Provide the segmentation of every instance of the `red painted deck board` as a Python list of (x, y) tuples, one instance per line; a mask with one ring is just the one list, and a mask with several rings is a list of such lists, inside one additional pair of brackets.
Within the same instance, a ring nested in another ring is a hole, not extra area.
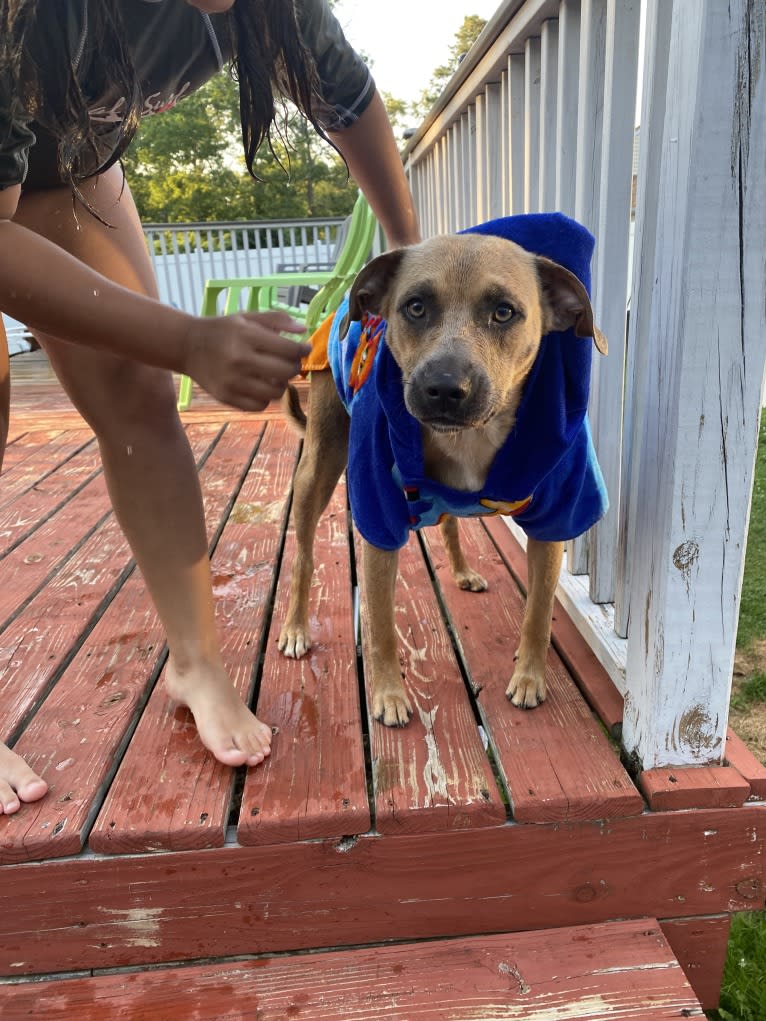
[[(112, 773), (152, 684), (164, 645), (163, 633), (139, 572), (134, 572), (115, 596), (15, 746), (33, 768), (46, 778), (51, 789), (45, 799), (25, 807), (24, 811), (2, 819), (0, 834), (0, 862), (76, 854), (81, 848), (105, 784)], [(210, 525), (224, 512), (228, 494), (214, 491), (206, 502)], [(202, 469), (203, 491), (205, 479), (216, 470), (215, 450)], [(210, 437), (199, 440), (206, 449)]]
[(714, 1010), (718, 1004), (726, 960), (731, 918), (727, 915), (716, 915), (700, 918), (664, 920), (660, 923), (664, 935), (694, 989), (696, 995), (705, 1010)]
[[(115, 853), (222, 846), (231, 802), (234, 772), (216, 761), (201, 745), (188, 710), (176, 708), (160, 684), (153, 692), (88, 842), (93, 850)], [(212, 558), (212, 571), (223, 657), (236, 687), (247, 701), (252, 689), (268, 601), (280, 542), (287, 495), (295, 461), (294, 444), (285, 444), (286, 427), (279, 423), (269, 426), (259, 447), (261, 423), (225, 434), (216, 449), (218, 478), (225, 493), (238, 496)], [(257, 446), (257, 453), (240, 489), (241, 475)]]
[(735, 733), (730, 728), (727, 733), (725, 756), (726, 764), (733, 767), (746, 780), (750, 787), (750, 799), (766, 799), (766, 765), (759, 761)]
[[(389, 728), (371, 718), (369, 684), (367, 696), (375, 805), (375, 825), (380, 833), (405, 833), (499, 825), (507, 815), (482, 741), (472, 705), (415, 535), (399, 553), (395, 618), (404, 683), (415, 712), (405, 728)], [(363, 658), (368, 656), (370, 623), (362, 607)]]
[(265, 1021), (299, 1018), (305, 1021), (404, 1021), (486, 1021), (490, 1019), (565, 1018), (574, 1021), (654, 1021), (703, 1015), (699, 1004), (655, 920), (641, 920), (523, 934), (484, 936), (413, 945), (379, 946), (317, 955), (263, 958), (250, 961), (44, 983), (33, 988), (8, 987), (5, 1016), (11, 1021), (32, 1017), (89, 1021), (117, 1015), (126, 1010), (143, 1021), (165, 1021), (193, 1017), (198, 1021), (224, 1021), (250, 1017)]
[(49, 429), (35, 428), (30, 431), (19, 425), (14, 432), (14, 423), (10, 424), (9, 431), (0, 479), (12, 467), (33, 454), (37, 450), (44, 446), (61, 434), (62, 429)]
[(112, 510), (103, 475), (99, 475), (84, 487), (77, 501), (65, 503), (60, 509), (2, 559), (3, 585), (0, 591), (0, 627), (15, 617), (19, 606), (29, 600), (43, 584)]
[(0, 554), (4, 553), (40, 527), (52, 513), (64, 506), (79, 489), (100, 472), (101, 464), (98, 450), (92, 445), (88, 445), (67, 462), (0, 510)]
[(318, 527), (314, 550), (316, 569), (311, 595), (312, 648), (302, 660), (287, 659), (278, 651), (277, 640), (287, 609), (291, 565), (295, 549), (294, 531), (289, 531), (282, 561), (287, 569), (282, 571), (265, 657), (258, 706), (258, 717), (279, 728), (274, 740), (273, 754), (263, 767), (247, 772), (237, 833), (241, 844), (267, 843), (365, 833), (371, 827), (360, 711), (349, 561), (349, 536), (344, 485), (339, 485)]
[[(268, 770), (236, 771), (208, 767), (186, 713), (166, 721), (162, 680), (149, 694), (162, 662), (164, 641), (112, 514), (88, 533), (82, 526), (97, 467), (91, 434), (69, 404), (41, 386), (26, 390), (14, 381), (13, 450), (0, 483), (0, 517), (32, 554), (48, 529), (61, 558), (39, 582), (18, 590), (12, 620), (0, 629), (0, 701), (4, 731), (33, 762), (43, 762), (55, 789), (46, 800), (0, 822), (0, 975), (14, 979), (76, 971), (178, 964), (177, 979), (207, 958), (217, 971), (227, 957), (407, 940), (427, 940), (656, 917), (693, 985), (711, 1008), (717, 995), (728, 913), (763, 905), (766, 819), (760, 766), (729, 741), (726, 760), (750, 785), (750, 800), (743, 806), (611, 816), (620, 796), (599, 788), (601, 774), (570, 733), (574, 724), (543, 725), (545, 714), (524, 713), (525, 741), (554, 747), (548, 763), (569, 782), (580, 767), (587, 790), (572, 792), (564, 820), (507, 823), (503, 799), (528, 767), (525, 752), (501, 754), (501, 736), (514, 716), (502, 695), (510, 666), (506, 645), (456, 640), (463, 620), (447, 581), (436, 586), (416, 544), (403, 562), (405, 605), (397, 618), (424, 718), (395, 733), (355, 716), (354, 642), (322, 631), (349, 614), (342, 528), (331, 518), (320, 582), (332, 574), (332, 614), (320, 610), (315, 653), (326, 665), (307, 678), (324, 699), (311, 756), (301, 760), (311, 716), (302, 664), (279, 663), (274, 646), (291, 552), (289, 536), (278, 576), (251, 529), (266, 517), (278, 544), (297, 439), (283, 427), (276, 405), (258, 416), (238, 415), (201, 397), (182, 418), (200, 456), (210, 455), (202, 471), (211, 536), (219, 536), (213, 562), (219, 617), (233, 668), (250, 680), (268, 627), (259, 698), (263, 715), (273, 706), (285, 715)], [(562, 617), (554, 622), (554, 647), (566, 672), (572, 673), (587, 701), (614, 733), (620, 725), (621, 700)], [(501, 521), (481, 523), (502, 555), (492, 560), (493, 595), (460, 594), (474, 616), (524, 574), (524, 557)], [(275, 473), (260, 460), (273, 436), (284, 484), (278, 500), (264, 499)], [(500, 681), (496, 706), (481, 692), (477, 703), (466, 681), (482, 671)], [(232, 498), (264, 423), (268, 428), (235, 503)], [(350, 757), (332, 747), (338, 726), (358, 745)], [(349, 797), (324, 771), (331, 761), (333, 775), (347, 762), (343, 778), (357, 793)], [(488, 808), (471, 800), (488, 774), (493, 784)], [(399, 819), (379, 793), (392, 776), (395, 805), (403, 809)], [(358, 779), (365, 774), (379, 781), (371, 807)], [(442, 802), (427, 787), (441, 774), (448, 776)], [(491, 743), (486, 755), (477, 734), (481, 711)], [(119, 804), (119, 841), (105, 829)], [(78, 527), (80, 539), (61, 544), (60, 535)], [(149, 800), (130, 803), (142, 783)], [(381, 747), (397, 759), (380, 764)], [(276, 585), (277, 607), (271, 616), (270, 594)], [(572, 760), (560, 767), (559, 745)], [(483, 621), (467, 617), (472, 635)], [(242, 578), (243, 562), (257, 571)], [(299, 671), (279, 678), (281, 666)], [(243, 605), (243, 591), (258, 605)]]
[(114, 593), (131, 562), (127, 543), (114, 518), (110, 517), (70, 559), (0, 635), (0, 702), (4, 706), (0, 733), (6, 741), (41, 697), (85, 634), (96, 621), (101, 607)]
[(0, 490), (0, 508), (4, 507), (59, 468), (65, 468), (67, 461), (86, 446), (94, 443), (93, 436), (90, 430), (79, 428), (63, 432), (35, 451), (33, 456), (26, 458), (19, 463), (6, 469), (4, 465)]
[[(552, 643), (587, 700), (612, 735), (619, 736), (623, 715), (623, 698), (611, 679), (557, 600), (554, 605), (552, 635)], [(483, 519), (483, 525), (520, 585), (522, 590), (526, 593), (527, 579), (526, 554), (501, 517), (496, 516)]]
[(754, 805), (736, 809), (659, 813), (598, 823), (520, 824), (409, 835), (366, 835), (350, 841), (312, 841), (131, 856), (82, 856), (69, 860), (3, 866), (0, 888), (0, 975), (8, 976), (130, 966), (279, 951), (494, 932), (521, 931), (639, 917), (682, 918), (761, 908), (766, 888), (766, 807)]
[[(131, 569), (130, 550), (116, 521), (111, 514), (81, 547), (73, 549), (69, 558), (37, 594), (0, 633), (0, 703), (3, 707), (0, 735), (7, 742), (63, 669)], [(215, 434), (215, 429), (195, 427), (189, 431), (197, 453), (204, 453)]]
[(571, 819), (602, 819), (641, 813), (645, 804), (554, 650), (549, 650), (546, 679), (548, 693), (545, 702), (531, 711), (512, 706), (504, 694), (512, 673), (524, 609), (522, 597), (479, 521), (460, 521), (461, 542), (469, 564), (487, 579), (489, 591), (476, 593), (458, 589), (452, 577), (440, 539), (431, 529), (424, 532), (434, 570), (452, 619), (454, 632), (462, 647), (483, 720), (508, 788), (514, 818), (521, 822), (550, 822)]
[(750, 797), (750, 785), (732, 765), (724, 766), (697, 766), (685, 768), (670, 767), (647, 770), (639, 774), (638, 782), (647, 799), (650, 808), (657, 810), (681, 810), (693, 808), (728, 807), (739, 807)]

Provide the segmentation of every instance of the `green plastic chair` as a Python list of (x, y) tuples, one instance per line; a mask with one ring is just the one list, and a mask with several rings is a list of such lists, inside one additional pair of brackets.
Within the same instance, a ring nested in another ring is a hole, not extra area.
[[(343, 245), (333, 268), (327, 271), (287, 272), (258, 277), (208, 280), (204, 287), (201, 316), (214, 316), (219, 314), (218, 307), (220, 295), (226, 291), (223, 314), (232, 314), (241, 310), (252, 311), (282, 310), (288, 312), (294, 319), (305, 324), (309, 336), (323, 320), (337, 309), (353, 280), (368, 258), (377, 222), (364, 196), (360, 193), (356, 201)], [(319, 288), (306, 308), (279, 302), (278, 291), (283, 288), (296, 286), (315, 287)], [(192, 379), (184, 374), (179, 383), (178, 410), (185, 410), (190, 406), (192, 395)]]

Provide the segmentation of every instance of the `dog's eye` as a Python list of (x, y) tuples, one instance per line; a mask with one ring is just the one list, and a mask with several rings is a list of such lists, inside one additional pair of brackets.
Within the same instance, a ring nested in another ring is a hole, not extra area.
[(500, 323), (508, 323), (515, 315), (515, 309), (509, 303), (503, 302), (498, 304), (493, 313), (492, 316), (493, 321)]
[(412, 298), (404, 305), (404, 311), (406, 316), (411, 319), (421, 319), (425, 314), (425, 304), (420, 298)]

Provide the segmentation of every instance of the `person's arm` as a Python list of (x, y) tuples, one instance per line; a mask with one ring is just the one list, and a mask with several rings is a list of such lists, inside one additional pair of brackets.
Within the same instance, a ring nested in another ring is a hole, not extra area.
[(330, 133), (331, 139), (346, 160), (350, 172), (367, 199), (383, 229), (390, 247), (395, 248), (417, 243), (421, 238), (413, 200), (393, 133), (382, 99), (377, 91), (357, 121), (341, 131)]
[(302, 36), (316, 63), (322, 97), (316, 111), (330, 139), (342, 154), (352, 175), (364, 194), (383, 229), (390, 247), (401, 247), (419, 242), (420, 233), (412, 197), (387, 113), (366, 64), (349, 44), (338, 21), (326, 0), (299, 0), (296, 9)]
[(217, 399), (247, 410), (259, 410), (282, 393), (288, 380), (298, 371), (300, 359), (309, 349), (282, 336), (282, 332), (302, 334), (305, 329), (283, 313), (249, 314), (209, 318), (195, 317), (113, 283), (54, 244), (13, 221), (21, 187), (15, 186), (0, 191), (0, 308), (35, 330), (81, 345), (102, 349), (137, 361), (189, 375)]

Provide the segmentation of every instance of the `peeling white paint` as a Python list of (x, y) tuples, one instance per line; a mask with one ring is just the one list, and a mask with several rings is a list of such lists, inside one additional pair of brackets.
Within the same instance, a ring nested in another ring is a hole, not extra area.
[(163, 912), (163, 908), (148, 908), (114, 909), (101, 907), (97, 909), (102, 913), (111, 917), (118, 924), (123, 925), (134, 934), (123, 939), (126, 946), (145, 947), (149, 948), (160, 946), (160, 923)]
[[(611, 1003), (599, 995), (588, 995), (561, 1005), (544, 1004), (537, 1007), (528, 1001), (518, 1005), (502, 1004), (489, 1004), (478, 1007), (456, 1007), (444, 1013), (445, 1021), (528, 1021), (573, 1021), (587, 1017), (607, 1019), (625, 1016), (625, 1003)], [(673, 1010), (684, 1007), (684, 1001), (665, 1004)], [(699, 1011), (699, 1017), (705, 1016)]]
[(430, 803), (435, 804), (443, 800), (449, 801), (446, 773), (442, 764), (434, 732), (434, 722), (439, 709), (437, 704), (429, 711), (425, 711), (416, 702), (416, 710), (425, 730), (425, 743), (427, 751), (427, 756), (423, 771), (423, 779)]

